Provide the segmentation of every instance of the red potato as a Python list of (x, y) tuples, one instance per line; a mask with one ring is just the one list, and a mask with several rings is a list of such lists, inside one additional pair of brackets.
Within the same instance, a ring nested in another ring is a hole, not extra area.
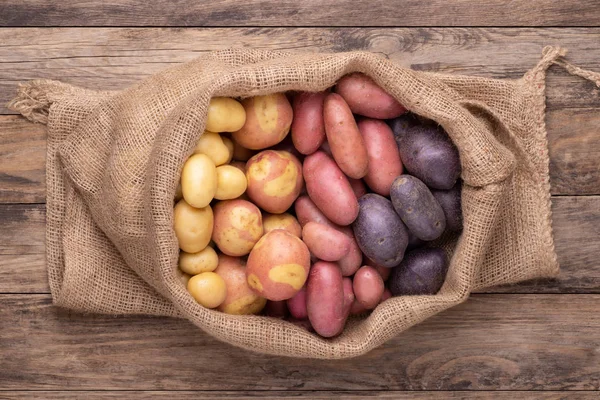
[(284, 151), (266, 150), (255, 155), (247, 162), (246, 169), (247, 187), (246, 192), (250, 199), (257, 205), (266, 211), (271, 213), (278, 214), (285, 212), (293, 203), (299, 195), (302, 188), (303, 179), (302, 166), (298, 159), (290, 153)]
[(312, 221), (321, 224), (327, 225), (340, 231), (350, 238), (350, 247), (348, 253), (336, 263), (341, 267), (343, 276), (350, 276), (354, 274), (362, 264), (363, 256), (361, 251), (354, 237), (354, 233), (350, 227), (342, 227), (332, 223), (325, 216), (311, 200), (308, 196), (300, 196), (295, 203), (295, 211), (299, 222), (303, 226)]
[(291, 105), (284, 93), (276, 93), (267, 95), (251, 97), (243, 100), (242, 104), (246, 112), (246, 121), (241, 129), (232, 133), (232, 138), (238, 143), (247, 149), (260, 150), (274, 145), (280, 142), (286, 137), (289, 132), (293, 117), (293, 111)]
[(309, 222), (303, 227), (302, 234), (302, 239), (309, 249), (311, 253), (321, 260), (328, 261), (337, 261), (344, 257), (348, 252), (350, 248), (350, 238), (338, 230), (327, 225), (314, 222)]
[(391, 291), (387, 288), (385, 288), (380, 301), (380, 304), (392, 297), (392, 295)]
[(256, 154), (256, 151), (248, 149), (239, 144), (239, 143), (231, 138), (231, 139), (233, 143), (233, 160), (241, 161), (245, 161), (249, 160), (252, 156)]
[(242, 256), (248, 254), (263, 235), (262, 215), (258, 207), (249, 201), (237, 199), (233, 200), (219, 201), (214, 208), (214, 228), (212, 232), (212, 239), (217, 245), (222, 252), (230, 256)]
[(331, 93), (325, 98), (324, 109), (324, 120), (327, 140), (335, 161), (341, 170), (348, 176), (355, 179), (359, 179), (365, 176), (368, 170), (368, 155), (364, 140), (357, 126), (352, 112), (342, 97), (335, 93)]
[(309, 321), (316, 332), (323, 337), (332, 337), (338, 335), (343, 329), (347, 317), (345, 314), (345, 300), (343, 280), (340, 269), (336, 264), (322, 261), (319, 261), (313, 265), (310, 272), (307, 285), (307, 310)]
[(303, 320), (308, 318), (307, 307), (307, 294), (306, 287), (303, 287), (295, 296), (287, 300), (287, 307), (292, 317), (297, 318), (295, 319)]
[(323, 152), (318, 151), (306, 157), (303, 167), (303, 173), (306, 184), (307, 191), (310, 198), (330, 221), (337, 224), (344, 226), (352, 223), (358, 215), (358, 202), (346, 177), (333, 160)]
[(342, 283), (343, 287), (344, 301), (344, 314), (346, 319), (349, 315), (355, 300), (355, 296), (353, 290), (353, 283), (352, 279), (348, 277), (344, 277)]
[(320, 150), (326, 153), (328, 156), (333, 157), (331, 150), (331, 149), (328, 142), (326, 141), (321, 145)]
[(275, 214), (263, 213), (263, 229), (265, 234), (273, 230), (278, 229), (282, 229), (287, 231), (295, 236), (300, 238), (302, 235), (302, 228), (294, 216), (288, 213), (279, 214)]
[(361, 179), (357, 179), (349, 178), (348, 180), (357, 199), (367, 193), (367, 189), (364, 183)]
[(379, 265), (372, 260), (365, 256), (364, 257), (365, 261), (366, 260), (365, 264), (372, 267), (376, 269), (377, 271), (381, 276), (384, 281), (384, 282), (388, 280), (390, 275), (391, 275), (392, 269), (393, 268), (389, 268)]
[(356, 273), (353, 280), (353, 284), (354, 294), (358, 302), (366, 309), (374, 309), (379, 303), (384, 291), (384, 282), (380, 274), (373, 267), (367, 266), (362, 266)]
[(390, 194), (390, 189), (395, 178), (402, 174), (403, 170), (397, 145), (390, 127), (384, 122), (380, 120), (370, 119), (364, 119), (358, 122), (358, 127), (364, 139), (366, 146), (369, 160), (368, 167), (368, 171), (364, 179), (370, 189), (379, 194), (388, 197)]
[(301, 153), (307, 155), (311, 154), (318, 150), (325, 139), (325, 129), (323, 115), (323, 110), (324, 100), (328, 92), (319, 92), (315, 93), (307, 92), (302, 92), (295, 96), (292, 104), (294, 117), (291, 127), (291, 135), (294, 146)]
[(256, 244), (248, 256), (246, 271), (248, 283), (259, 295), (273, 301), (286, 300), (296, 295), (302, 288), (306, 282), (310, 268), (310, 254), (306, 245), (297, 237), (284, 230), (273, 230), (262, 237)]
[(225, 282), (227, 294), (224, 301), (218, 306), (217, 310), (230, 314), (239, 315), (258, 314), (265, 306), (267, 300), (259, 296), (250, 288), (246, 280), (245, 265), (243, 259), (220, 254), (219, 257), (218, 265), (214, 272), (222, 278)]
[(355, 299), (352, 304), (350, 310), (350, 314), (353, 315), (357, 315), (365, 313), (367, 310), (356, 298)]
[(388, 119), (395, 118), (405, 113), (406, 109), (396, 100), (375, 83), (370, 77), (361, 73), (352, 73), (339, 80), (334, 91), (342, 96), (349, 106), (353, 113), (372, 118), (383, 119)]

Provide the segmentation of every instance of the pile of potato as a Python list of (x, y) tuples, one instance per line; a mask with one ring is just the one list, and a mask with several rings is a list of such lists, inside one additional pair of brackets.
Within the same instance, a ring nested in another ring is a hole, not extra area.
[(444, 232), (459, 232), (462, 227), (459, 153), (447, 135), (437, 124), (412, 114), (365, 75), (355, 73), (343, 77), (331, 91), (315, 93), (280, 93), (243, 99), (214, 98), (210, 102), (205, 131), (183, 167), (174, 210), (174, 229), (181, 249), (178, 273), (191, 295), (201, 305), (232, 314), (258, 314), (287, 319), (324, 337), (332, 337), (341, 333), (349, 316), (367, 312), (392, 296), (436, 294), (444, 282), (448, 266), (446, 252), (427, 243), (439, 238)]

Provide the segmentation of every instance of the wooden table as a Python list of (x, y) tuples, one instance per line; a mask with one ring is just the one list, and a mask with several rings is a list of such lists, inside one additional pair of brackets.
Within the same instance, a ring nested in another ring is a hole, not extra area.
[[(553, 66), (548, 79), (547, 124), (550, 144), (553, 221), (557, 251), (562, 269), (560, 279), (487, 290), (473, 295), (468, 302), (429, 320), (365, 356), (347, 361), (311, 361), (256, 355), (219, 343), (184, 321), (161, 318), (84, 315), (52, 307), (47, 280), (44, 253), (45, 182), (45, 126), (31, 124), (0, 106), (0, 398), (10, 398), (280, 398), (306, 394), (311, 398), (495, 398), (598, 398), (600, 379), (600, 88)], [(383, 53), (403, 65), (422, 70), (516, 79), (538, 61), (544, 44), (559, 44), (569, 49), (569, 60), (582, 67), (600, 71), (600, 2), (592, 1), (517, 0), (507, 3), (497, 0), (471, 0), (418, 2), (282, 0), (218, 1), (214, 2), (117, 0), (109, 1), (2, 0), (0, 7), (0, 104), (13, 97), (17, 82), (37, 78), (57, 79), (90, 88), (120, 89), (175, 63), (191, 60), (202, 52), (234, 46), (305, 51), (366, 50)]]

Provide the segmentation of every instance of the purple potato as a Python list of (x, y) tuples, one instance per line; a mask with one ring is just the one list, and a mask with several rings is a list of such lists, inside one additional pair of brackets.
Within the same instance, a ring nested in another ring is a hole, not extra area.
[(439, 248), (422, 248), (408, 252), (399, 266), (392, 269), (391, 275), (388, 281), (389, 288), (393, 296), (410, 295), (432, 295), (437, 293), (444, 283), (448, 268), (448, 262), (445, 252)]
[(370, 193), (363, 196), (358, 200), (359, 206), (359, 211), (358, 216), (352, 225), (353, 231), (358, 245), (363, 253), (369, 258), (379, 265), (390, 268), (399, 264), (402, 260), (408, 244), (408, 232), (404, 224), (400, 218), (395, 212), (391, 202), (384, 197), (373, 193)]
[(423, 246), (426, 242), (427, 241), (422, 240), (417, 237), (409, 230), (408, 233), (408, 240), (407, 251), (409, 251)]
[(401, 117), (390, 122), (399, 151), (402, 162), (407, 172), (417, 177), (432, 189), (449, 190), (454, 186), (461, 172), (459, 153), (447, 134), (441, 127), (430, 124), (412, 124), (412, 120), (399, 120)]
[(453, 232), (457, 232), (463, 230), (463, 223), (461, 203), (461, 185), (459, 181), (452, 189), (446, 191), (442, 190), (432, 190), (432, 194), (443, 209), (446, 219), (446, 229)]
[(446, 218), (443, 210), (436, 200), (431, 192), (424, 183), (414, 176), (404, 174), (397, 177), (394, 181), (391, 187), (390, 192), (392, 204), (396, 212), (400, 217), (410, 232), (412, 232), (418, 239), (429, 241), (434, 240), (440, 236), (444, 231), (446, 227)]

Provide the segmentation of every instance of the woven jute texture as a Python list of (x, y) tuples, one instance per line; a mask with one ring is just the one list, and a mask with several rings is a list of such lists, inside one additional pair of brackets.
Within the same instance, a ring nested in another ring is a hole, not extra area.
[[(10, 106), (31, 120), (48, 124), (47, 183), (47, 263), (51, 290), (55, 305), (81, 311), (114, 314), (145, 314), (185, 318), (209, 334), (225, 342), (254, 351), (285, 356), (333, 359), (360, 356), (428, 317), (464, 301), (474, 289), (544, 277), (555, 277), (559, 271), (552, 239), (547, 144), (544, 121), (546, 68), (564, 53), (560, 48), (546, 48), (539, 64), (518, 80), (504, 80), (428, 73), (402, 68), (382, 56), (364, 52), (329, 54), (299, 54), (241, 49), (208, 53), (194, 61), (171, 68), (120, 92), (101, 92), (86, 90), (54, 81), (36, 81), (24, 84)], [(442, 125), (459, 149), (462, 167), (464, 228), (461, 237), (444, 240), (452, 260), (445, 284), (437, 295), (392, 298), (376, 308), (369, 316), (350, 320), (342, 336), (325, 340), (287, 322), (262, 316), (233, 316), (206, 309), (196, 303), (176, 276), (179, 248), (173, 229), (173, 200), (181, 169), (204, 129), (208, 101), (215, 96), (245, 97), (292, 90), (319, 91), (333, 86), (343, 75), (356, 71), (366, 73), (410, 110)]]

